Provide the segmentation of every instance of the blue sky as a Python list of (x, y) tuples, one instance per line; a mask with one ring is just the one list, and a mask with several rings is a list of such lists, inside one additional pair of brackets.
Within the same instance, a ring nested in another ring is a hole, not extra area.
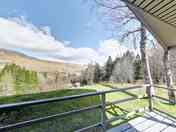
[(92, 10), (92, 7), (94, 7), (93, 3), (89, 2), (82, 2), (86, 0), (7, 0), (1, 1), (0, 8), (0, 36), (1, 48), (11, 49), (25, 53), (29, 55), (43, 59), (56, 60), (69, 62), (74, 63), (87, 63), (93, 61), (103, 62), (110, 55), (114, 57), (118, 54), (120, 54), (119, 48), (126, 49), (120, 46), (118, 41), (114, 40), (114, 38), (111, 38), (112, 33), (106, 30), (105, 31), (105, 26), (102, 22), (97, 16), (96, 10)]
[(6, 0), (1, 2), (0, 7), (0, 16), (7, 17), (11, 17), (24, 16), (30, 22), (39, 27), (44, 26), (49, 26), (51, 30), (53, 35), (59, 40), (71, 41), (73, 47), (77, 47), (88, 46), (92, 47), (97, 48), (98, 46), (99, 41), (102, 40), (109, 38), (111, 34), (106, 30), (105, 30), (104, 26), (101, 21), (98, 21), (97, 18), (96, 12), (91, 10), (92, 6), (94, 5), (89, 2), (89, 3), (82, 2), (85, 0)]

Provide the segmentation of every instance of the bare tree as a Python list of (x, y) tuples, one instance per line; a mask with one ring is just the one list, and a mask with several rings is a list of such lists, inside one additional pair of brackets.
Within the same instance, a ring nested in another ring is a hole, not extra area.
[(152, 76), (154, 83), (161, 83), (165, 82), (164, 66), (163, 59), (164, 51), (162, 47), (158, 44), (156, 44), (155, 48), (152, 48), (148, 50), (149, 55), (149, 59), (151, 71)]
[[(94, 0), (98, 6), (99, 5), (101, 7), (105, 10), (104, 13), (106, 17), (104, 18), (110, 18), (111, 24), (114, 26), (111, 26), (115, 29), (121, 30), (121, 33), (118, 35), (120, 35), (122, 40), (125, 40), (126, 38), (130, 39), (133, 38), (134, 46), (136, 46), (136, 38), (138, 38), (141, 40), (139, 41), (138, 41), (140, 49), (142, 60), (143, 65), (144, 69), (144, 80), (145, 84), (150, 84), (152, 85), (153, 83), (150, 71), (149, 63), (148, 58), (146, 52), (146, 47), (148, 39), (147, 38), (147, 31), (143, 24), (139, 22), (137, 18), (135, 16), (128, 8), (124, 3), (119, 0)], [(147, 94), (150, 95), (149, 90), (149, 86), (146, 91)], [(133, 26), (130, 26), (130, 24), (133, 24)]]
[(130, 83), (130, 82), (134, 81), (134, 69), (133, 65), (135, 58), (132, 52), (131, 54), (128, 50), (123, 56), (123, 57), (119, 59), (119, 60), (115, 62), (113, 69), (112, 75), (111, 77), (111, 81), (116, 82), (126, 83), (126, 82)]
[(170, 60), (169, 61), (172, 73), (174, 83), (175, 81), (176, 83), (176, 55), (175, 57), (176, 52), (176, 48), (173, 48), (169, 50), (169, 54), (170, 58), (169, 57)]
[[(140, 33), (141, 33), (140, 49), (142, 61), (144, 69), (144, 80), (145, 84), (149, 84), (152, 85), (153, 83), (152, 76), (151, 78), (151, 73), (150, 69), (148, 56), (146, 52), (147, 38), (146, 30), (143, 24), (141, 24), (141, 29)], [(153, 94), (154, 94), (154, 89), (152, 88), (150, 92), (150, 87), (147, 87), (146, 92), (148, 95)]]
[(94, 79), (94, 75), (95, 67), (91, 62), (90, 65), (89, 63), (87, 67), (83, 72), (82, 70), (81, 79), (81, 84), (84, 85), (89, 85), (93, 84)]
[(170, 103), (174, 103), (175, 101), (175, 94), (173, 90), (173, 84), (175, 76), (174, 74), (176, 73), (175, 63), (176, 57), (172, 54), (174, 54), (174, 50), (166, 49), (163, 50), (159, 45), (155, 45), (157, 46), (153, 49), (151, 49), (149, 50), (150, 54), (150, 64), (152, 73), (153, 81), (154, 79), (156, 83), (163, 81), (167, 83), (166, 84), (168, 89), (168, 95)]
[(164, 51), (164, 57), (163, 58), (165, 71), (166, 77), (166, 82), (168, 89), (168, 94), (170, 103), (173, 103), (174, 105), (175, 101), (175, 94), (173, 90), (172, 91), (173, 87), (173, 80), (172, 76), (171, 65), (169, 61), (170, 59), (169, 51), (170, 50), (166, 49)]

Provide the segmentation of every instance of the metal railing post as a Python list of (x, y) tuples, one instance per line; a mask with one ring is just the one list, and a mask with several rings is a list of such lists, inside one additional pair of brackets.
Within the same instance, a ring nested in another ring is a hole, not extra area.
[(107, 128), (106, 119), (106, 97), (105, 93), (103, 93), (101, 94), (102, 108), (102, 112), (101, 119), (103, 132), (106, 132), (106, 126)]
[(147, 88), (149, 88), (149, 110), (152, 111), (153, 111), (154, 106), (153, 99), (154, 91), (154, 87), (152, 85), (148, 85)]

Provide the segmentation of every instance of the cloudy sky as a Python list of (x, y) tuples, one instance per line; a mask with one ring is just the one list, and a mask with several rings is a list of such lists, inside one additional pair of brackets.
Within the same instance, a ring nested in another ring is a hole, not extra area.
[(58, 61), (62, 61), (72, 63), (76, 63), (85, 64), (91, 62), (95, 62), (104, 63), (108, 56), (117, 57), (115, 56), (120, 55), (128, 49), (123, 46), (114, 38), (112, 36), (111, 32), (105, 30), (104, 26), (100, 20), (99, 22), (96, 12), (91, 10), (92, 4), (90, 3), (85, 3), (80, 0), (26, 0), (6, 0), (1, 2), (0, 7), (0, 48), (9, 49), (25, 53), (25, 54), (43, 59)]

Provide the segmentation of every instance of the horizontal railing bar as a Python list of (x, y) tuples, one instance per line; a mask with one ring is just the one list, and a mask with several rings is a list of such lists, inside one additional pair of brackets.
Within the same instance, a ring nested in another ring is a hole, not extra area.
[(172, 118), (175, 119), (174, 121), (173, 119), (174, 123), (176, 119), (176, 117), (168, 113), (158, 109), (154, 107), (154, 110), (164, 114), (167, 115), (167, 116)]
[(38, 123), (51, 120), (52, 119), (58, 118), (62, 118), (66, 116), (72, 115), (73, 114), (77, 114), (81, 112), (89, 111), (94, 110), (100, 108), (101, 108), (101, 104), (97, 105), (96, 105), (89, 107), (83, 108), (78, 110), (74, 110), (67, 112), (62, 113), (49, 116), (39, 118), (26, 121), (13, 124), (12, 124), (5, 126), (0, 127), (0, 131), (5, 131), (10, 130), (16, 128), (20, 128), (32, 125), (34, 123)]
[(78, 130), (74, 131), (75, 132), (82, 132), (95, 128), (102, 127), (102, 124), (100, 123), (99, 123), (92, 125)]
[(111, 102), (107, 102), (106, 105), (107, 106), (109, 106), (113, 104), (113, 105), (122, 103), (134, 100), (138, 99), (138, 97), (130, 97), (130, 98), (119, 100)]
[(163, 86), (153, 85), (152, 86), (154, 87), (166, 90), (169, 90), (176, 91), (176, 89), (172, 88), (173, 89), (169, 89)]
[(144, 108), (141, 108), (134, 110), (130, 112), (125, 115), (121, 115), (119, 116), (113, 117), (110, 119), (109, 119), (106, 121), (108, 124), (119, 119), (124, 119), (129, 116), (131, 116), (137, 113), (142, 112), (144, 112), (148, 109)]
[(147, 85), (142, 85), (138, 86), (134, 86), (125, 88), (120, 88), (112, 90), (103, 91), (99, 92), (94, 92), (88, 93), (77, 95), (62, 97), (57, 97), (53, 98), (45, 99), (30, 101), (22, 102), (18, 103), (6, 104), (0, 105), (0, 111), (5, 110), (9, 110), (18, 108), (23, 107), (29, 106), (32, 105), (36, 105), (50, 103), (54, 102), (65, 101), (69, 100), (82, 98), (84, 97), (97, 96), (102, 94), (106, 94), (116, 92), (120, 92), (130, 90), (141, 88), (145, 87)]
[(169, 102), (169, 99), (166, 99), (166, 98), (155, 95), (152, 96), (161, 100), (163, 100)]
[(117, 87), (116, 89), (105, 91), (102, 92), (106, 94), (116, 92), (120, 92), (124, 91), (137, 89), (146, 87), (147, 86), (149, 85), (140, 85), (138, 86), (134, 86), (123, 88), (119, 88)]
[(143, 85), (139, 85), (127, 87), (126, 88), (120, 87), (122, 88), (118, 87), (113, 87), (113, 90), (102, 91), (101, 93), (105, 93), (106, 94), (115, 92), (119, 92), (131, 90), (143, 88), (145, 87), (146, 89), (147, 86), (151, 86), (149, 84), (145, 84)]
[(93, 93), (89, 93), (85, 94), (77, 95), (62, 97), (58, 97), (45, 99), (30, 101), (28, 101), (17, 103), (8, 104), (0, 105), (0, 110), (5, 110), (10, 109), (10, 110), (14, 108), (24, 107), (32, 105), (37, 105), (56, 102), (62, 101), (66, 101), (69, 100), (76, 99), (84, 97), (93, 96), (99, 95), (100, 94), (95, 92)]
[(106, 121), (107, 125), (108, 124), (112, 122), (116, 121), (120, 119), (123, 119), (124, 117), (124, 115), (122, 116), (123, 115), (119, 116), (113, 117), (107, 120)]

